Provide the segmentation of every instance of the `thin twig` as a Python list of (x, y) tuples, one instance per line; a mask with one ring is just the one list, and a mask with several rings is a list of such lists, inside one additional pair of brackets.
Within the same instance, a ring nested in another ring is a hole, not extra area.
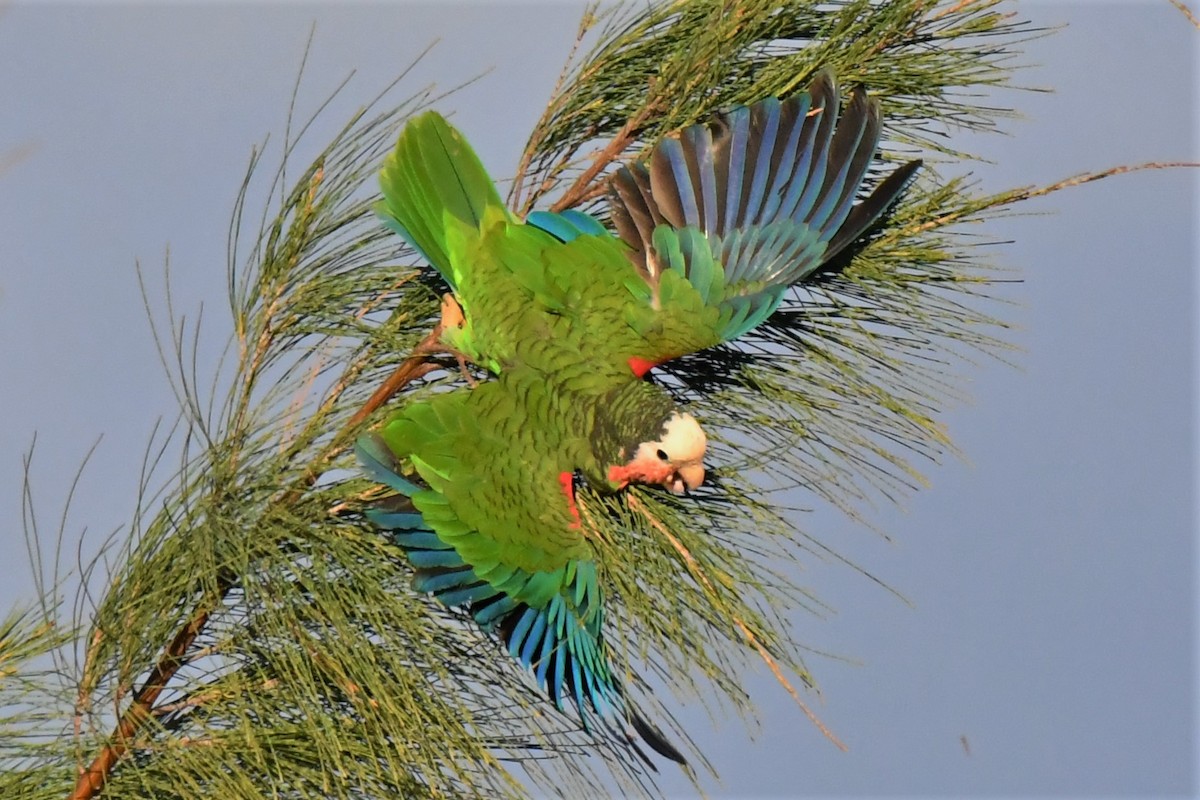
[(1200, 19), (1180, 0), (1169, 0), (1177, 9), (1183, 13), (1194, 26), (1200, 29)]
[(532, 158), (538, 143), (536, 137), (543, 136), (551, 118), (567, 97), (562, 90), (584, 38), (594, 23), (597, 3), (592, 3), (586, 7), (581, 18), (574, 42), (551, 94), (551, 98), (534, 128), (517, 168), (509, 198), (511, 208), (519, 208), (522, 215), (528, 213), (533, 197), (521, 207), (524, 185)]
[[(214, 600), (197, 609), (185, 625), (178, 630), (120, 718), (109, 740), (87, 768), (82, 769), (69, 800), (89, 800), (101, 790), (115, 765), (129, 751), (132, 740), (154, 715), (154, 704), (174, 675), (186, 661), (185, 655), (234, 585), (235, 577), (222, 575), (218, 580)], [(435, 342), (440, 335), (440, 326), (432, 331), (416, 349), (416, 353), (405, 360), (348, 421), (334, 438), (330, 451), (318, 463), (326, 463), (341, 450), (343, 441), (347, 440), (368, 417), (408, 384), (436, 368), (421, 351)], [(317, 479), (323, 471), (315, 463), (301, 479), (301, 484), (282, 496), (277, 502), (286, 505), (296, 501)]]
[(975, 214), (987, 207), (1011, 205), (1017, 202), (1048, 195), (1064, 189), (1122, 174), (1148, 170), (1200, 167), (1200, 162), (1179, 162), (1148, 162), (1140, 164), (1120, 166), (1100, 171), (1082, 173), (1049, 185), (1038, 187), (1025, 187), (993, 196), (990, 203), (983, 207), (968, 207), (926, 221), (902, 232), (906, 235), (913, 235), (929, 230), (939, 228), (957, 221), (963, 217)]
[[(732, 620), (745, 639), (757, 652), (773, 673), (776, 679), (786, 690), (804, 713), (823, 735), (842, 751), (848, 751), (848, 747), (823, 723), (807, 705), (787, 678), (779, 664), (749, 627), (738, 616), (733, 615)], [(667, 539), (684, 560), (690, 572), (706, 589), (711, 595), (717, 595), (712, 584), (695, 558), (685, 546), (657, 519), (650, 513), (632, 493), (627, 493), (627, 500), (629, 507), (639, 513), (650, 523), (652, 527)]]
[(595, 188), (591, 186), (594, 179), (618, 157), (634, 139), (634, 133), (652, 112), (655, 106), (651, 101), (638, 114), (630, 118), (616, 135), (602, 151), (596, 155), (592, 163), (551, 207), (551, 211), (558, 212), (578, 205)]

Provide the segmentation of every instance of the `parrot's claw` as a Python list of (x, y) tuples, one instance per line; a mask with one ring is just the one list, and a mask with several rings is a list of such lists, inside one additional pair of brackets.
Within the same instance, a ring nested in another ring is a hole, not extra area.
[(459, 353), (454, 353), (459, 366), (460, 371), (466, 381), (471, 388), (474, 388), (478, 386), (478, 381), (476, 381), (467, 368), (467, 359)]
[(413, 355), (433, 355), (451, 352), (446, 346), (440, 343), (440, 337), (441, 327), (439, 324), (426, 339), (414, 347), (412, 351)]
[(478, 384), (467, 368), (468, 358), (459, 351), (443, 343), (441, 339), (441, 334), (444, 329), (443, 325), (439, 323), (427, 338), (413, 349), (412, 353), (417, 356), (440, 355), (444, 354), (453, 356), (456, 360), (462, 375), (471, 388), (475, 388)]

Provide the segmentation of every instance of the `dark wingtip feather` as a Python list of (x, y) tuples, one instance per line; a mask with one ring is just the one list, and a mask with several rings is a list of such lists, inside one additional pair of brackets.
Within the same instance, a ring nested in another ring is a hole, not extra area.
[[(855, 203), (876, 156), (882, 126), (880, 106), (861, 86), (852, 90), (844, 107), (832, 69), (815, 71), (805, 89), (784, 100), (768, 98), (717, 116), (707, 124), (691, 126), (657, 144), (646, 163), (621, 168), (609, 179), (608, 196), (617, 233), (631, 247), (630, 258), (648, 284), (657, 285), (656, 264), (680, 265), (705, 303), (718, 302), (730, 321), (719, 332), (723, 339), (734, 338), (761, 323), (776, 307), (778, 299), (759, 310), (740, 307), (735, 297), (798, 282), (822, 268), (869, 229), (905, 190), (921, 162), (906, 164), (878, 184), (866, 199)], [(713, 269), (723, 270), (724, 297), (709, 297)], [(708, 252), (681, 231), (693, 229), (708, 239)], [(656, 235), (664, 223), (675, 229), (676, 236)]]
[(631, 260), (647, 282), (654, 283), (654, 277), (648, 272), (647, 255), (655, 226), (658, 222), (652, 200), (649, 194), (648, 180), (642, 172), (644, 168), (637, 164), (620, 168), (609, 181), (608, 192), (611, 218), (619, 236), (631, 249)]
[(826, 263), (867, 231), (908, 188), (923, 162), (920, 158), (903, 164), (877, 185), (869, 196), (852, 209), (845, 221), (831, 240), (825, 256)]
[(821, 229), (840, 229), (851, 210), (856, 195), (876, 152), (880, 130), (879, 104), (869, 98), (862, 87), (857, 86), (838, 123), (828, 155), (829, 166), (819, 196), (813, 205), (812, 212), (823, 211), (817, 216), (804, 218)]
[(813, 106), (826, 105), (830, 99), (836, 100), (838, 95), (836, 78), (831, 67), (824, 67), (815, 72), (805, 90), (813, 97)]

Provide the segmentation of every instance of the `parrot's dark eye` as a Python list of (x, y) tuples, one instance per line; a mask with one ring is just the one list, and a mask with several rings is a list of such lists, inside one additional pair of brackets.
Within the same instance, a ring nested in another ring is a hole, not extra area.
[(662, 449), (658, 449), (656, 453), (657, 457), (664, 462), (669, 460), (668, 454)]

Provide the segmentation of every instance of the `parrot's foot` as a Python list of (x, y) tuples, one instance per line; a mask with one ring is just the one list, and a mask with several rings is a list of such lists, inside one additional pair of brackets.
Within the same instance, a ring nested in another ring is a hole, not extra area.
[(461, 329), (465, 323), (465, 317), (461, 307), (456, 300), (452, 293), (444, 293), (441, 299), (441, 318), (440, 323), (443, 330), (456, 329)]
[[(437, 355), (444, 354), (453, 356), (457, 362), (460, 371), (467, 383), (474, 389), (479, 383), (470, 373), (467, 367), (469, 359), (460, 352), (437, 341), (435, 343), (419, 344), (413, 351), (414, 355)], [(436, 334), (441, 331), (441, 325), (434, 329)]]
[(459, 366), (460, 371), (466, 381), (471, 388), (477, 387), (478, 383), (470, 373), (466, 366), (467, 360), (461, 354), (455, 353), (455, 356)]
[(465, 324), (465, 317), (461, 307), (451, 293), (445, 293), (441, 298), (440, 320), (434, 331), (432, 336), (414, 350), (415, 354), (450, 354), (456, 359), (461, 373), (470, 387), (475, 388), (478, 384), (467, 368), (468, 359), (462, 352), (445, 343), (445, 332), (461, 330)]
[[(461, 330), (465, 324), (465, 316), (461, 307), (454, 297), (452, 293), (446, 293), (442, 295), (440, 311), (441, 315), (440, 326), (443, 331), (452, 330)], [(451, 353), (456, 358), (461, 373), (470, 387), (475, 388), (478, 384), (467, 368), (467, 359), (461, 352), (451, 348), (447, 348), (447, 352)]]

